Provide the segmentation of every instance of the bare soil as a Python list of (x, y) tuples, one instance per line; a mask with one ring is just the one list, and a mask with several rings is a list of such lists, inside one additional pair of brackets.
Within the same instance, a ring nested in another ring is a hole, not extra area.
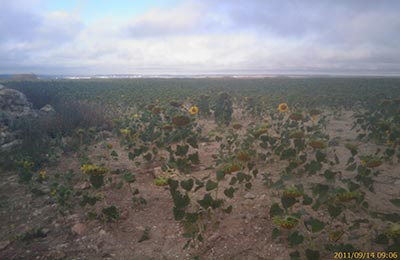
[[(137, 167), (128, 158), (128, 152), (119, 145), (119, 140), (111, 137), (104, 141), (91, 145), (86, 153), (93, 162), (103, 153), (105, 143), (111, 144), (119, 156), (117, 160), (109, 159), (105, 165), (111, 169), (128, 170), (136, 174), (136, 182), (117, 191), (115, 186), (121, 176), (113, 175), (113, 182), (105, 186), (104, 193), (105, 201), (97, 204), (118, 205), (121, 217), (117, 222), (105, 223), (99, 220), (89, 220), (87, 216), (88, 209), (74, 205), (62, 215), (58, 212), (56, 203), (50, 195), (36, 196), (24, 185), (19, 184), (17, 172), (2, 172), (0, 186), (0, 259), (8, 260), (17, 259), (109, 259), (125, 260), (176, 259), (189, 259), (196, 254), (202, 259), (244, 260), (275, 259), (289, 259), (289, 253), (293, 251), (283, 239), (273, 240), (270, 235), (274, 227), (268, 213), (273, 200), (271, 193), (263, 183), (261, 173), (253, 182), (253, 186), (247, 197), (245, 192), (228, 201), (233, 207), (233, 213), (229, 215), (221, 215), (221, 225), (213, 230), (208, 230), (204, 241), (198, 248), (183, 250), (186, 239), (182, 237), (183, 231), (182, 225), (174, 219), (172, 211), (173, 204), (168, 188), (154, 185), (154, 176), (153, 171), (158, 165), (149, 165)], [(375, 185), (376, 193), (367, 195), (371, 208), (384, 212), (400, 212), (388, 200), (400, 195), (399, 163), (386, 163), (380, 167), (381, 172)], [(344, 112), (337, 118), (330, 116), (327, 131), (331, 139), (336, 138), (339, 144), (336, 148), (341, 163), (337, 168), (345, 174), (354, 174), (344, 171), (349, 152), (344, 146), (347, 141), (356, 142), (356, 132), (351, 129), (353, 121), (351, 112)], [(45, 168), (49, 178), (56, 173), (63, 173), (70, 169), (76, 173), (72, 183), (77, 190), (85, 188), (85, 180), (80, 171), (79, 153), (61, 156), (59, 164)], [(208, 174), (213, 174), (216, 170), (206, 170), (215, 160), (210, 156), (218, 151), (219, 143), (201, 143), (198, 148), (201, 163), (191, 174), (199, 178)], [(259, 167), (260, 173), (267, 172), (272, 173), (273, 178), (277, 177), (285, 165), (277, 159), (274, 163)], [(145, 200), (147, 204), (132, 206), (131, 189), (139, 188), (140, 194)], [(35, 228), (42, 228), (42, 236), (31, 239), (21, 239), (22, 236)], [(374, 153), (377, 145), (359, 143), (361, 152)], [(205, 121), (205, 132), (215, 128), (214, 123)], [(139, 242), (147, 229), (149, 233), (149, 239)]]

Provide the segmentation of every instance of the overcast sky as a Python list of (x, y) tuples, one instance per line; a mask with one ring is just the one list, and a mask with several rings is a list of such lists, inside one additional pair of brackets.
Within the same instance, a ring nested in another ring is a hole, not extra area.
[(357, 74), (380, 75), (400, 75), (400, 0), (370, 0), (313, 0), (293, 1), (273, 0), (199, 0), (195, 1), (163, 0), (154, 1), (140, 0), (0, 0), (0, 73), (75, 74), (111, 74), (115, 73), (178, 74), (222, 73), (304, 74)]

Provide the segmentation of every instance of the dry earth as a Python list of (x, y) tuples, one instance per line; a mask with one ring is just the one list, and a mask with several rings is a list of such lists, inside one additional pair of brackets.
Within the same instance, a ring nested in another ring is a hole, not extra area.
[[(186, 239), (182, 237), (183, 229), (180, 223), (174, 220), (172, 212), (173, 204), (168, 188), (153, 185), (155, 165), (138, 168), (128, 158), (128, 152), (120, 147), (118, 140), (110, 137), (106, 142), (111, 143), (119, 155), (118, 161), (110, 160), (106, 163), (108, 168), (129, 170), (136, 174), (137, 181), (130, 185), (140, 190), (140, 194), (148, 203), (132, 207), (131, 188), (125, 187), (115, 193), (115, 181), (104, 189), (105, 201), (108, 205), (117, 204), (122, 216), (116, 223), (104, 223), (98, 220), (88, 220), (86, 215), (87, 211), (76, 205), (62, 217), (57, 211), (57, 206), (49, 195), (36, 197), (23, 185), (17, 183), (18, 178), (15, 172), (1, 172), (0, 200), (1, 204), (0, 213), (0, 259), (8, 260), (17, 259), (109, 259), (127, 260), (174, 259), (189, 259), (194, 255), (199, 255), (201, 259), (243, 260), (274, 259), (289, 259), (290, 250), (284, 240), (273, 241), (270, 235), (274, 226), (268, 214), (273, 198), (263, 182), (261, 174), (253, 182), (253, 189), (249, 192), (244, 192), (228, 202), (235, 207), (231, 215), (221, 215), (221, 226), (207, 232), (204, 243), (195, 249), (183, 250)], [(381, 167), (381, 175), (377, 177), (376, 194), (368, 194), (371, 207), (381, 211), (400, 212), (388, 200), (400, 195), (399, 164), (386, 164)], [(331, 139), (336, 138), (339, 144), (336, 148), (341, 162), (339, 169), (345, 174), (352, 174), (344, 171), (349, 152), (343, 144), (349, 141), (354, 141), (357, 134), (351, 128), (353, 123), (351, 112), (344, 111), (339, 117), (331, 116), (327, 130)], [(74, 184), (77, 190), (86, 188), (79, 169), (79, 154), (63, 155), (58, 165), (47, 166), (46, 171), (49, 176), (72, 169), (75, 173)], [(191, 174), (199, 178), (216, 171), (206, 169), (213, 163), (211, 154), (217, 151), (219, 143), (201, 143), (199, 149), (201, 165)], [(285, 166), (278, 159), (273, 163), (260, 167), (260, 172), (270, 172), (275, 179)], [(37, 227), (44, 228), (42, 237), (22, 242), (21, 235)], [(103, 141), (90, 146), (87, 153), (92, 161), (96, 161), (97, 156), (102, 153)], [(361, 152), (375, 152), (377, 146), (360, 143)], [(149, 231), (149, 239), (139, 243), (144, 231)], [(216, 127), (213, 123), (207, 122), (205, 132)], [(112, 177), (118, 179), (118, 174)]]

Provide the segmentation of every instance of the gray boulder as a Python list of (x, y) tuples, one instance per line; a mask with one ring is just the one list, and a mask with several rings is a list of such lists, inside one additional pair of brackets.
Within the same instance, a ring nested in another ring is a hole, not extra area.
[(52, 115), (56, 113), (55, 109), (50, 105), (48, 104), (44, 106), (38, 111), (42, 114), (47, 115)]
[(31, 103), (29, 102), (24, 94), (16, 90), (6, 88), (2, 85), (0, 85), (0, 152), (6, 152), (11, 150), (22, 142), (18, 138), (18, 125), (24, 120), (37, 117), (37, 114), (33, 108)]

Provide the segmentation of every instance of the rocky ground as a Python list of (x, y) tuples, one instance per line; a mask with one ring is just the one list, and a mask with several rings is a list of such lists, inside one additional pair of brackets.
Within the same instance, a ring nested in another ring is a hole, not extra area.
[[(87, 209), (79, 206), (77, 201), (61, 214), (57, 203), (49, 190), (45, 190), (43, 195), (34, 194), (27, 185), (19, 184), (17, 173), (13, 171), (1, 172), (0, 179), (0, 259), (99, 259), (138, 260), (163, 259), (167, 260), (178, 259), (189, 259), (196, 254), (202, 259), (244, 259), (248, 260), (267, 259), (289, 259), (290, 250), (285, 239), (272, 240), (271, 233), (274, 226), (268, 213), (273, 200), (271, 193), (263, 183), (261, 174), (254, 181), (251, 191), (244, 191), (229, 202), (233, 207), (233, 213), (229, 215), (221, 215), (220, 227), (206, 231), (204, 242), (195, 249), (183, 250), (186, 239), (182, 237), (183, 231), (182, 225), (174, 219), (172, 211), (173, 203), (167, 187), (153, 185), (154, 177), (159, 165), (149, 165), (137, 167), (129, 160), (127, 151), (119, 145), (119, 141), (112, 137), (90, 145), (84, 154), (94, 161), (102, 151), (105, 142), (111, 144), (119, 155), (118, 160), (108, 160), (107, 168), (128, 170), (136, 174), (136, 182), (117, 191), (112, 184), (104, 189), (105, 203), (119, 205), (120, 219), (115, 222), (104, 222), (100, 220), (88, 220)], [(394, 212), (398, 211), (388, 200), (399, 195), (400, 180), (398, 176), (399, 164), (381, 166), (383, 174), (379, 176), (376, 186), (376, 194), (370, 197), (371, 206), (379, 210)], [(85, 191), (88, 186), (79, 170), (82, 152), (63, 154), (58, 164), (48, 166), (44, 169), (49, 177), (72, 170), (75, 174), (71, 181), (75, 191)], [(351, 113), (347, 112), (338, 117), (331, 117), (327, 130), (332, 138), (336, 138), (340, 144), (355, 139), (356, 133), (351, 129), (352, 123)], [(207, 169), (213, 161), (212, 154), (219, 148), (217, 143), (201, 143), (199, 149), (201, 165), (190, 174), (200, 178), (216, 171)], [(286, 165), (277, 162), (260, 167), (260, 172), (270, 172), (275, 179)], [(133, 188), (138, 188), (146, 203), (133, 206), (130, 194)], [(342, 146), (337, 148), (341, 161), (345, 162), (349, 152)], [(372, 151), (377, 148), (364, 144), (360, 150)], [(212, 122), (208, 122), (208, 129), (215, 127)], [(340, 167), (345, 168), (344, 162)]]

